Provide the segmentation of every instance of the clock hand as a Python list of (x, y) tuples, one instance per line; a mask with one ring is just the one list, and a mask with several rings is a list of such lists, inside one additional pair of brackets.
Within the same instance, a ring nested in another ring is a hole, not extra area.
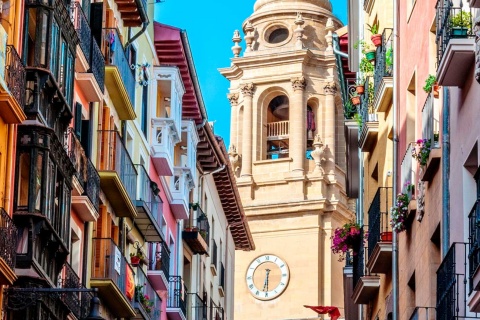
[(270, 269), (266, 269), (266, 276), (265, 278), (263, 290), (264, 292), (268, 291), (268, 282), (269, 274), (271, 270)]

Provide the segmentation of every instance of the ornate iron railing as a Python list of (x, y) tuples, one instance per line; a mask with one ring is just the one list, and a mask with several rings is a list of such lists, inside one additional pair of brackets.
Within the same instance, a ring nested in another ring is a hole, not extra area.
[(210, 232), (210, 228), (207, 215), (202, 210), (198, 204), (197, 206), (193, 209), (197, 211), (197, 215), (196, 224), (195, 224), (191, 226), (187, 226), (187, 228), (193, 228), (195, 232), (196, 231), (200, 231), (199, 232), (201, 236), (205, 241), (207, 245), (208, 246), (209, 246)]
[(137, 172), (121, 137), (117, 131), (111, 130), (100, 130), (99, 133), (99, 171), (115, 171), (118, 175), (128, 194), (133, 204), (136, 198), (137, 178)]
[[(59, 287), (64, 288), (82, 288), (81, 284), (80, 279), (76, 273), (68, 263), (65, 263), (63, 267), (62, 271), (60, 275), (60, 280)], [(74, 315), (78, 318), (80, 318), (81, 312), (81, 296), (79, 292), (68, 292), (64, 293), (61, 293), (61, 299), (68, 307)]]
[(478, 199), (474, 205), (469, 215), (469, 248), (468, 252), (469, 268), (469, 285), (469, 293), (473, 292), (473, 279), (475, 275), (479, 269), (480, 265), (480, 203)]
[(182, 311), (184, 316), (186, 316), (186, 306), (187, 302), (188, 292), (186, 288), (183, 283), (181, 276), (169, 276), (169, 288), (168, 293), (167, 308), (178, 308)]
[(437, 271), (437, 287), (436, 320), (443, 320), (464, 319), (468, 318), (475, 319), (478, 317), (468, 312), (467, 301), (467, 257), (468, 243), (453, 243), (449, 250), (445, 256)]
[(376, 48), (376, 55), (374, 77), (374, 95), (376, 96), (381, 83), (383, 78), (392, 76), (393, 66), (393, 29), (389, 28), (385, 28), (382, 34), (382, 45)]
[[(62, 32), (64, 35), (65, 39), (70, 46), (71, 51), (75, 53), (76, 46), (79, 42), (79, 37), (78, 39), (77, 33), (71, 19), (69, 10), (67, 8), (64, 1), (60, 0), (53, 0), (55, 17), (57, 21), (61, 27)], [(42, 0), (37, 0), (37, 2), (43, 2)]]
[(138, 307), (142, 308), (151, 320), (160, 320), (161, 306), (162, 300), (154, 289), (149, 280), (147, 276), (143, 271), (141, 267), (136, 268), (136, 278), (135, 299)]
[(13, 221), (6, 211), (2, 208), (0, 208), (0, 259), (1, 257), (12, 270), (15, 266), (16, 251), (17, 237), (17, 229)]
[(79, 44), (84, 54), (87, 61), (90, 62), (90, 58), (92, 41), (92, 36), (90, 27), (86, 16), (83, 10), (82, 6), (79, 2), (75, 2), (72, 6), (73, 14), (75, 18), (75, 27), (79, 40)]
[(439, 120), (435, 112), (434, 99), (432, 93), (428, 93), (426, 101), (422, 110), (422, 138), (429, 140), (432, 148), (439, 148)]
[(378, 117), (373, 107), (373, 97), (372, 95), (373, 91), (371, 88), (372, 84), (370, 78), (371, 77), (367, 77), (364, 84), (364, 93), (362, 97), (361, 106), (361, 111), (360, 109), (362, 121), (362, 129), (365, 123), (370, 122), (374, 122), (378, 121)]
[(392, 242), (392, 231), (389, 218), (389, 209), (392, 205), (392, 188), (388, 187), (380, 187), (377, 191), (368, 211), (368, 224), (369, 228), (368, 237), (368, 257), (370, 257), (375, 247), (378, 242)]
[(167, 246), (165, 242), (155, 243), (151, 245), (152, 251), (152, 256), (156, 258), (150, 262), (150, 270), (163, 271), (164, 274), (167, 280), (169, 279), (170, 256), (170, 251)]
[[(361, 277), (365, 276), (365, 250), (363, 241), (359, 241), (354, 245), (354, 249), (353, 249), (356, 253), (353, 257), (353, 288), (354, 286), (354, 289)], [(364, 237), (364, 228), (363, 226), (360, 230), (360, 235), (362, 240)]]
[(452, 0), (438, 0), (436, 6), (436, 32), (437, 54), (437, 65), (440, 65), (442, 58), (450, 40), (456, 38), (465, 38), (474, 37), (472, 15), (471, 9), (460, 7), (454, 7)]
[(124, 48), (118, 33), (118, 30), (114, 28), (103, 28), (102, 46), (102, 50), (104, 54), (107, 67), (108, 66), (116, 66), (118, 69), (125, 86), (127, 92), (131, 103), (134, 105), (135, 101), (135, 79), (128, 59), (124, 51)]
[(196, 293), (189, 293), (189, 297), (191, 302), (192, 302), (192, 309), (193, 313), (191, 319), (194, 320), (207, 320), (207, 305), (200, 296)]
[(213, 244), (212, 247), (211, 260), (211, 264), (215, 266), (216, 269), (217, 267), (217, 250), (218, 252), (217, 245), (215, 239), (212, 239)]
[(21, 59), (14, 46), (10, 45), (7, 45), (6, 50), (5, 76), (5, 80), (9, 90), (20, 106), (23, 108), (25, 104), (26, 84), (26, 72), (25, 67)]
[(105, 70), (105, 59), (97, 43), (94, 38), (92, 38), (91, 53), (90, 67), (93, 74), (100, 88), (102, 93), (104, 92)]

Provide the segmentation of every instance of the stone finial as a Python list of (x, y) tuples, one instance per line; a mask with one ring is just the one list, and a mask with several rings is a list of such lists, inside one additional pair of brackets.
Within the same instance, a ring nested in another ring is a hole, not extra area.
[(234, 106), (238, 104), (239, 94), (237, 93), (230, 93), (226, 95), (228, 96), (227, 97), (232, 107), (233, 106)]
[(335, 95), (337, 91), (336, 83), (333, 81), (329, 82), (327, 82), (324, 87), (324, 90), (325, 94), (331, 95)]
[(233, 36), (232, 41), (234, 42), (234, 46), (231, 49), (234, 55), (234, 57), (239, 57), (240, 53), (242, 49), (239, 45), (239, 44), (241, 41), (240, 33), (239, 30), (235, 30)]
[(314, 173), (319, 173), (324, 174), (324, 170), (321, 166), (321, 161), (323, 157), (324, 149), (324, 144), (320, 136), (320, 135), (317, 134), (314, 139), (313, 145), (315, 149), (311, 152), (311, 156), (312, 156), (315, 162), (315, 166)]
[(296, 38), (295, 48), (298, 50), (304, 49), (303, 48), (303, 43), (302, 39), (304, 31), (303, 25), (305, 22), (303, 19), (301, 12), (297, 12), (297, 16), (295, 21), (294, 22), (296, 26), (296, 28), (294, 31)]
[(480, 17), (477, 17), (474, 22), (475, 46), (476, 44), (475, 57), (475, 76), (476, 80), (480, 83)]
[(243, 94), (241, 95), (248, 96), (252, 97), (255, 91), (255, 85), (252, 83), (245, 83), (240, 85), (240, 89), (242, 93)]
[(333, 36), (334, 24), (332, 19), (330, 18), (328, 18), (325, 29), (327, 32), (326, 36), (325, 34), (326, 43), (327, 41), (327, 46), (326, 50), (329, 51), (333, 51), (333, 45), (332, 47), (333, 40)]
[(306, 81), (305, 77), (301, 76), (301, 77), (292, 78), (291, 80), (292, 86), (294, 90), (295, 91), (300, 90), (304, 90), (306, 87), (307, 82)]
[(235, 145), (231, 144), (233, 145), (230, 145), (228, 152), (230, 162), (232, 166), (232, 168), (234, 172), (237, 176), (240, 172), (241, 168), (241, 158), (239, 154), (237, 153)]
[(245, 32), (245, 41), (247, 45), (245, 52), (249, 52), (253, 51), (253, 47), (252, 44), (255, 36), (254, 35), (255, 28), (253, 26), (250, 20), (248, 20), (244, 30)]

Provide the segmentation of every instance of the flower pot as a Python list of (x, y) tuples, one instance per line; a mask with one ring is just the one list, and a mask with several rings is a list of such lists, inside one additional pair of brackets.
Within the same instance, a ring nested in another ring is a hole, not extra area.
[(354, 226), (351, 226), (350, 229), (350, 233), (355, 233), (357, 230), (358, 229)]
[(439, 98), (439, 91), (440, 85), (439, 87), (438, 83), (435, 83), (433, 86), (432, 90), (434, 98)]
[(382, 232), (381, 235), (381, 241), (384, 242), (391, 242), (392, 240), (392, 232)]
[(376, 54), (374, 50), (372, 50), (365, 53), (365, 55), (366, 59), (371, 62), (375, 61), (375, 54)]
[(360, 103), (360, 97), (358, 96), (353, 96), (355, 97), (351, 97), (351, 101), (353, 105), (359, 105)]
[(130, 256), (131, 262), (131, 264), (134, 265), (138, 265), (140, 262), (140, 257), (136, 256), (132, 256), (131, 258)]
[(359, 85), (357, 86), (356, 87), (356, 92), (359, 94), (363, 94), (364, 92), (364, 85)]
[(451, 31), (452, 37), (461, 38), (467, 37), (468, 29), (464, 27), (452, 27)]
[(382, 45), (382, 35), (380, 34), (375, 34), (371, 36), (371, 39), (372, 43), (376, 46), (374, 47), (378, 47)]

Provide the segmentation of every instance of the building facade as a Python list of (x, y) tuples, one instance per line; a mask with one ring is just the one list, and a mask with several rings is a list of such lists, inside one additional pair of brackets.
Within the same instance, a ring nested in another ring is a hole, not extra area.
[(231, 144), (229, 150), (230, 160), (236, 175), (236, 181), (257, 248), (255, 252), (237, 252), (235, 272), (235, 319), (303, 319), (315, 315), (303, 305), (338, 305), (343, 312), (343, 290), (334, 280), (342, 277), (342, 265), (330, 251), (332, 230), (353, 218), (345, 190), (345, 145), (343, 137), (343, 115), (337, 88), (336, 68), (332, 45), (332, 30), (340, 28), (340, 23), (333, 15), (330, 1), (286, 1), (260, 0), (255, 3), (253, 13), (242, 25), (246, 46), (243, 55), (239, 31), (234, 32), (231, 66), (219, 70), (230, 82), (229, 100), (231, 104)]

